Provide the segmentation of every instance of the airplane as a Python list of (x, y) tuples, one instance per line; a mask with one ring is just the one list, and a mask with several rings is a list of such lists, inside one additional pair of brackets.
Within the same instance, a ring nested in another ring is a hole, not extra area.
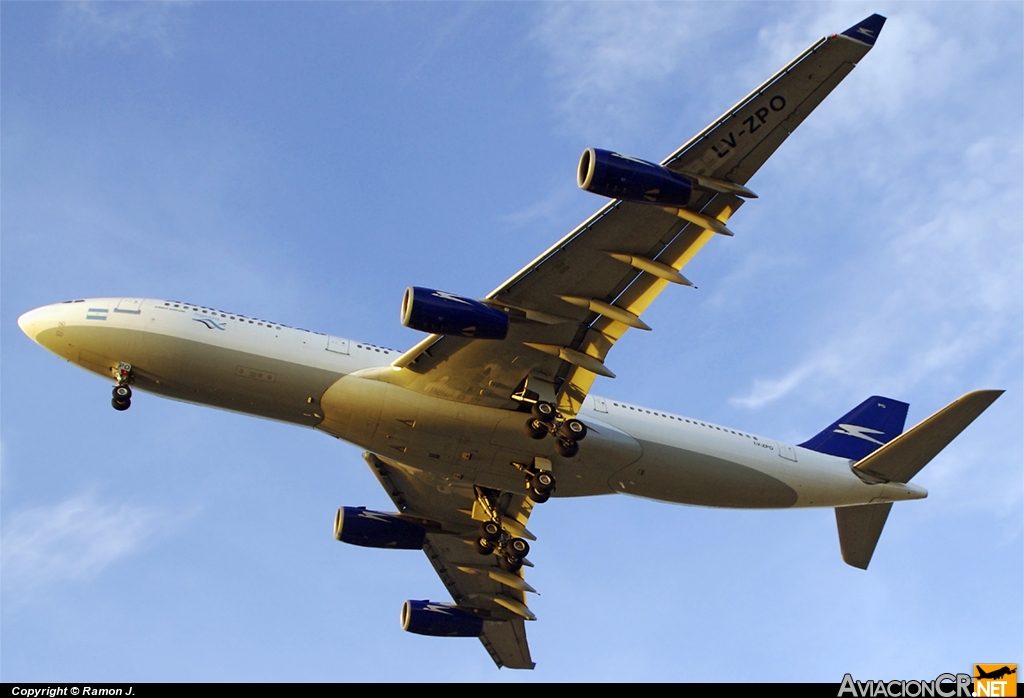
[(986, 679), (999, 680), (1008, 675), (1016, 673), (1016, 668), (1011, 669), (1009, 666), (1004, 666), (989, 672), (982, 670), (976, 665), (977, 672), (976, 679)]
[(640, 316), (668, 285), (692, 286), (681, 270), (712, 237), (734, 234), (726, 223), (745, 201), (757, 197), (746, 185), (776, 149), (872, 48), (886, 20), (874, 14), (844, 32), (820, 39), (659, 164), (597, 148), (585, 150), (576, 173), (580, 188), (610, 199), (600, 210), (481, 300), (413, 286), (401, 302), (401, 322), (428, 335), (406, 352), (178, 301), (125, 297), (76, 300), (41, 307), (21, 315), (18, 326), (44, 349), (114, 382), (111, 404), (119, 412), (130, 408), (134, 390), (314, 428), (365, 448), (364, 458), (396, 506), (395, 514), (341, 506), (335, 517), (334, 536), (343, 543), (393, 549), (422, 549), (452, 596), (452, 602), (406, 600), (400, 613), (402, 629), (423, 635), (478, 637), (498, 667), (533, 669), (525, 622), (536, 618), (528, 606), (530, 549), (537, 539), (527, 527), (533, 508), (554, 498), (622, 493), (673, 503), (736, 508), (834, 507), (843, 560), (866, 570), (893, 503), (928, 496), (911, 479), (1003, 392), (983, 389), (963, 396), (906, 432), (907, 403), (881, 396), (870, 397), (815, 436), (793, 445), (700, 420), (597, 396), (590, 392), (597, 377), (615, 378), (606, 361), (612, 347), (630, 329), (651, 330)]

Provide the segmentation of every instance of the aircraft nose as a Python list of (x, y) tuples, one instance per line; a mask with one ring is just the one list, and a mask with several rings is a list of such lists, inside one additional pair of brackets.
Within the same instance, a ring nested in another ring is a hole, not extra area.
[(31, 310), (21, 315), (17, 320), (19, 328), (32, 340), (38, 342), (38, 336), (43, 332), (57, 326), (56, 310), (54, 306), (50, 305)]

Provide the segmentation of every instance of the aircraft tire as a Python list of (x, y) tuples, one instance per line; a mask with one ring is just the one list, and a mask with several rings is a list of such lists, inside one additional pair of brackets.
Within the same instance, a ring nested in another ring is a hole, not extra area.
[(523, 564), (521, 559), (516, 558), (512, 558), (508, 556), (501, 556), (499, 562), (500, 567), (505, 571), (514, 574), (520, 570)]
[(526, 421), (525, 426), (526, 431), (529, 436), (534, 439), (539, 440), (544, 438), (548, 435), (549, 431), (546, 425), (542, 420), (531, 418)]
[(579, 444), (574, 440), (560, 438), (556, 440), (555, 447), (556, 452), (561, 456), (565, 458), (572, 458), (579, 452)]
[(486, 521), (480, 524), (480, 528), (479, 535), (481, 539), (486, 540), (492, 543), (500, 539), (502, 530), (499, 525), (491, 521)]
[(555, 484), (555, 480), (553, 475), (547, 472), (540, 472), (531, 478), (531, 489), (539, 493), (549, 494), (554, 488)]
[(119, 400), (116, 398), (112, 398), (111, 403), (114, 409), (118, 411), (123, 411), (127, 410), (130, 406), (130, 400)]
[(475, 548), (477, 553), (483, 555), (488, 555), (492, 553), (493, 549), (493, 543), (485, 538), (478, 536), (475, 541)]
[(550, 493), (546, 493), (542, 494), (538, 493), (531, 489), (528, 496), (535, 504), (542, 504), (546, 502), (550, 497)]
[(506, 543), (505, 550), (507, 556), (519, 559), (525, 558), (529, 554), (530, 548), (529, 544), (525, 539), (519, 538), (512, 538)]
[(113, 398), (118, 401), (122, 402), (131, 400), (132, 392), (129, 386), (125, 385), (117, 385), (112, 389)]
[(531, 412), (535, 418), (543, 422), (551, 422), (555, 419), (556, 413), (554, 405), (548, 402), (538, 401), (531, 407)]
[(551, 494), (554, 490), (555, 484), (554, 476), (546, 472), (542, 472), (534, 475), (529, 480), (527, 485), (529, 498), (536, 504), (543, 504), (550, 498)]
[(580, 441), (584, 439), (587, 433), (587, 427), (580, 421), (573, 418), (562, 423), (557, 430), (557, 435), (568, 440)]

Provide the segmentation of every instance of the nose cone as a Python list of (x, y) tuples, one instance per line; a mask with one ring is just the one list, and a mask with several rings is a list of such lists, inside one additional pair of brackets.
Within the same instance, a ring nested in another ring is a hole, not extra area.
[(39, 336), (46, 331), (57, 327), (57, 311), (56, 306), (51, 305), (41, 307), (27, 312), (20, 316), (17, 321), (20, 328), (29, 338), (40, 344)]

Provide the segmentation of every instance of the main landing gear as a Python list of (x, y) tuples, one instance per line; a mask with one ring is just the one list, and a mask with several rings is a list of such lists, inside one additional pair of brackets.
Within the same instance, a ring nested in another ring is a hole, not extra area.
[(132, 393), (131, 389), (128, 385), (131, 379), (131, 373), (132, 369), (131, 365), (121, 361), (118, 366), (114, 371), (116, 383), (112, 391), (112, 398), (111, 403), (114, 409), (118, 411), (125, 411), (130, 407)]
[(475, 550), (482, 555), (498, 554), (500, 567), (507, 572), (515, 574), (523, 566), (524, 561), (530, 550), (529, 543), (524, 539), (510, 535), (503, 527), (500, 522), (500, 517), (495, 511), (486, 497), (480, 496), (481, 503), (485, 503), (485, 510), (491, 514), (492, 520), (481, 522), (475, 542)]
[(561, 416), (553, 404), (548, 402), (538, 401), (532, 405), (531, 412), (532, 416), (525, 422), (525, 429), (529, 437), (540, 440), (551, 434), (556, 439), (555, 448), (557, 454), (565, 458), (572, 458), (579, 452), (579, 441), (584, 439), (587, 433), (587, 426), (577, 419), (567, 419)]

